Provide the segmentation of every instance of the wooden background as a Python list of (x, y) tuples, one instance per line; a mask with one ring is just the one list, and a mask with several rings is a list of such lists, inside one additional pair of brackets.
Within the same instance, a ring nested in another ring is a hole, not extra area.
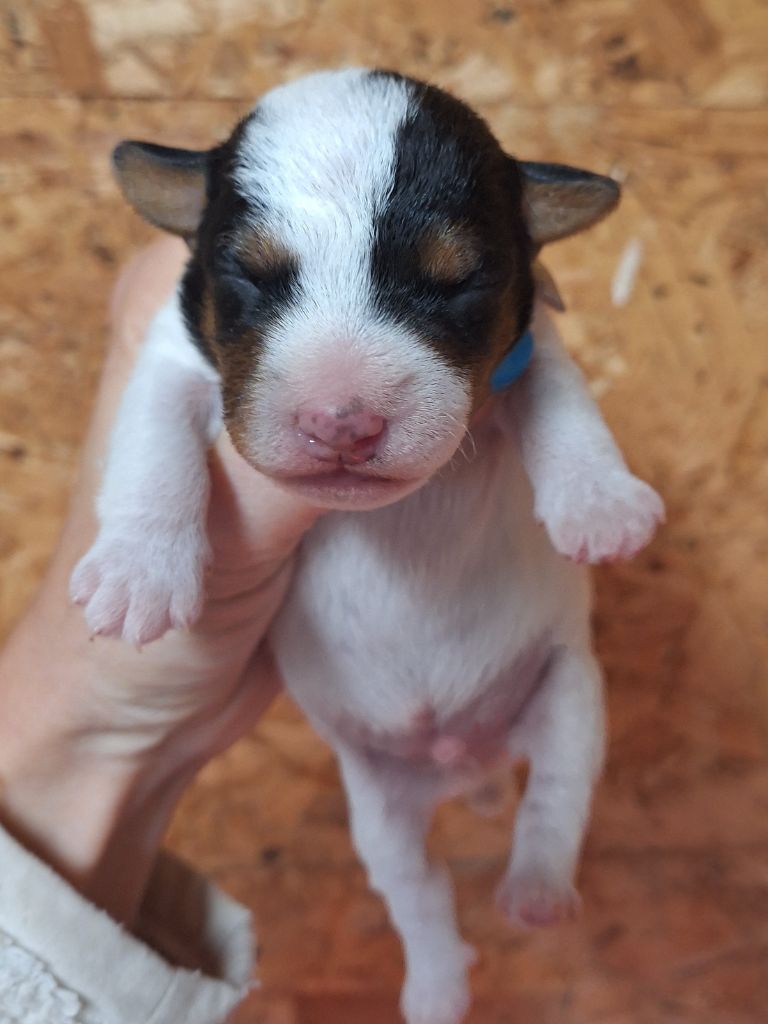
[[(505, 854), (514, 796), (507, 790), (501, 818), (480, 819), (458, 802), (440, 814), (433, 843), (457, 877), (463, 928), (478, 948), (476, 1024), (759, 1024), (768, 1006), (768, 513), (768, 344), (765, 305), (768, 292), (768, 9), (762, 0), (381, 0), (0, 0), (0, 632), (6, 631), (32, 592), (56, 536), (102, 354), (107, 294), (118, 265), (152, 234), (122, 203), (109, 177), (108, 152), (123, 135), (194, 146), (218, 140), (264, 88), (313, 68), (355, 63), (393, 67), (446, 85), (479, 107), (510, 151), (528, 158), (568, 161), (622, 177), (626, 196), (619, 212), (592, 234), (554, 247), (547, 258), (570, 308), (561, 323), (634, 467), (664, 493), (669, 524), (636, 564), (598, 570), (596, 632), (610, 683), (611, 753), (582, 872), (585, 912), (579, 923), (553, 933), (524, 935), (508, 929), (489, 903)], [(259, 922), (263, 987), (238, 1016), (240, 1024), (379, 1024), (393, 1021), (401, 969), (398, 948), (350, 850), (336, 771), (328, 752), (284, 701), (256, 732), (206, 770), (186, 799), (172, 831), (171, 844), (254, 908)], [(642, 260), (628, 303), (613, 308), (610, 281), (629, 242), (641, 244)]]

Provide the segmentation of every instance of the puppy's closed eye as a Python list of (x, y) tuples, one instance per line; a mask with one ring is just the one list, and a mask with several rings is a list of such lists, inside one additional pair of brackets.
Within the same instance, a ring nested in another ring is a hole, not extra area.
[(233, 241), (232, 252), (235, 264), (245, 278), (259, 287), (291, 274), (295, 266), (295, 259), (285, 246), (277, 239), (265, 233), (249, 232)]

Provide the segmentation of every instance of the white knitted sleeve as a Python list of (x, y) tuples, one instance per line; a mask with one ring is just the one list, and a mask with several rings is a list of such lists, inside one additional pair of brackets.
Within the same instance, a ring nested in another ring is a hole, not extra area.
[(6, 933), (0, 932), (0, 1022), (6, 1024), (86, 1024), (82, 1001), (77, 994), (69, 990), (58, 981), (44, 963), (19, 946)]
[(186, 866), (166, 854), (160, 855), (146, 895), (135, 935), (127, 932), (0, 829), (0, 1024), (222, 1024), (249, 989), (254, 958), (249, 913)]

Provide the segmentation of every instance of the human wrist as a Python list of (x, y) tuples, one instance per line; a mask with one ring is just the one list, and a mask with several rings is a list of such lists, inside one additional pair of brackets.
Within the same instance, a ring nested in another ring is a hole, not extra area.
[(0, 823), (19, 841), (88, 898), (118, 920), (129, 925), (134, 919), (170, 814), (196, 766), (167, 762), (156, 751), (120, 749), (109, 750), (104, 743), (93, 743), (94, 733), (83, 726), (87, 716), (78, 706), (76, 684), (89, 669), (75, 656), (59, 667), (56, 687), (48, 682), (56, 664), (31, 651), (23, 622), (8, 644), (0, 660)]
[(105, 755), (87, 754), (60, 741), (33, 765), (22, 759), (0, 767), (3, 783), (0, 795), (0, 822), (15, 839), (64, 878), (87, 899), (130, 928), (136, 918), (170, 815), (190, 776), (164, 777), (137, 766), (110, 761)]

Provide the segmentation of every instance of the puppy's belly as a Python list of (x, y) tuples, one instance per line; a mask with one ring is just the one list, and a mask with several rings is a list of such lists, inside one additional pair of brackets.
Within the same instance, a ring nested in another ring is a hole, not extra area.
[(342, 711), (335, 719), (332, 729), (336, 739), (365, 751), (371, 757), (381, 761), (403, 762), (460, 775), (489, 767), (507, 753), (510, 733), (528, 699), (535, 691), (548, 666), (553, 649), (548, 636), (532, 644), (506, 671), (491, 682), (468, 681), (464, 688), (468, 694), (475, 694), (465, 704), (446, 715), (437, 700), (424, 700), (422, 704), (404, 712), (401, 726), (383, 728)]
[(347, 563), (343, 566), (330, 550), (306, 561), (270, 637), (286, 686), (321, 734), (334, 744), (347, 743), (381, 757), (462, 770), (489, 764), (503, 753), (512, 727), (547, 668), (553, 648), (563, 642), (559, 607), (571, 601), (569, 613), (586, 624), (588, 607), (581, 570), (569, 568), (556, 587), (543, 565), (535, 591), (516, 593), (510, 582), (510, 564), (503, 558), (465, 572), (452, 586), (404, 580), (387, 565), (366, 566), (364, 552), (354, 550), (354, 538), (347, 538)]
[(526, 482), (514, 465), (501, 469), (492, 458), (477, 458), (456, 476), (438, 479), (399, 504), (360, 514), (331, 514), (323, 518), (305, 542), (294, 583), (272, 631), (271, 642), (286, 685), (321, 734), (334, 743), (348, 743), (385, 757), (449, 766), (490, 762), (502, 752), (512, 724), (544, 671), (552, 646), (570, 642), (569, 634), (588, 634), (589, 591), (583, 570), (559, 558), (532, 517)]

